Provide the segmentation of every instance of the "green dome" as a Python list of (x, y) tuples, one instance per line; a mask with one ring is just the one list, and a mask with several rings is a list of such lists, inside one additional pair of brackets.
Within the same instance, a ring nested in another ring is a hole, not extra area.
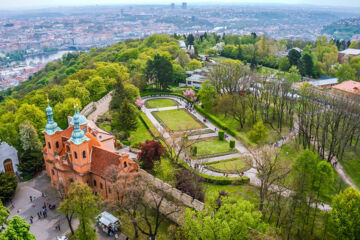
[[(84, 116), (79, 113), (79, 109), (77, 108), (75, 111), (74, 117), (73, 118), (71, 122), (73, 123), (74, 127), (71, 138), (67, 141), (70, 142), (72, 142), (77, 145), (78, 145), (84, 142), (85, 141), (90, 140), (87, 136), (86, 138), (84, 131), (80, 129), (80, 126), (81, 116)], [(86, 120), (85, 124), (86, 122), (87, 124), (87, 119), (84, 117)]]
[(58, 127), (57, 123), (53, 120), (53, 113), (52, 108), (51, 108), (48, 103), (48, 107), (46, 108), (47, 120), (48, 120), (45, 127), (45, 130), (42, 131), (48, 134), (48, 135), (52, 135), (58, 131), (62, 131), (62, 129)]
[[(83, 115), (79, 113), (77, 114), (79, 119), (79, 124), (80, 126), (84, 124), (87, 124), (88, 123), (88, 119)], [(70, 125), (74, 125), (74, 117), (76, 116), (74, 116), (71, 121), (70, 124)]]

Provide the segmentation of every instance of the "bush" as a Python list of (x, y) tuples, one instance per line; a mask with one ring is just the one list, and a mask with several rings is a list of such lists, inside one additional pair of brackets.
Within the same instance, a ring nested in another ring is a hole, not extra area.
[(194, 146), (192, 149), (193, 156), (196, 156), (197, 154), (197, 146)]
[(248, 136), (251, 141), (255, 143), (257, 143), (266, 138), (267, 136), (267, 130), (262, 121), (258, 121), (248, 133)]
[(130, 146), (131, 142), (128, 140), (124, 140), (121, 142), (125, 145)]
[(224, 140), (224, 131), (219, 131), (218, 136), (219, 140), (222, 141)]
[(13, 195), (14, 194), (18, 183), (17, 184), (17, 180), (15, 174), (7, 173), (2, 172), (1, 174), (0, 172), (0, 199), (2, 202), (3, 203), (7, 202)]
[(229, 143), (231, 149), (234, 149), (235, 147), (235, 140), (233, 139), (231, 139)]

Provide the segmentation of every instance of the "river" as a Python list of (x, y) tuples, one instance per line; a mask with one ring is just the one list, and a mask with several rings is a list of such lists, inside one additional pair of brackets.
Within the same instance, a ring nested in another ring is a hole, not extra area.
[(31, 66), (45, 64), (56, 60), (60, 58), (65, 54), (74, 51), (60, 51), (56, 52), (48, 54), (42, 54), (29, 57), (28, 57), (23, 61), (21, 63), (26, 65), (27, 66)]

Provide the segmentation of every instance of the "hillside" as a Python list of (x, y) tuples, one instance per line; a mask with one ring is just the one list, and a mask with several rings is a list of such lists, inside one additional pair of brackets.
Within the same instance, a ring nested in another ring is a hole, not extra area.
[(360, 33), (360, 16), (359, 18), (355, 18), (343, 19), (326, 26), (323, 28), (322, 33), (324, 33), (329, 34), (338, 39), (351, 39), (352, 36)]

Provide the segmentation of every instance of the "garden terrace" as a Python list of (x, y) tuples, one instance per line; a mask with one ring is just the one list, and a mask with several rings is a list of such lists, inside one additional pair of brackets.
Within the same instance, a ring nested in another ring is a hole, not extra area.
[(193, 147), (197, 147), (197, 153), (196, 157), (197, 159), (213, 157), (231, 154), (235, 152), (237, 152), (237, 150), (233, 149), (230, 148), (229, 142), (228, 142), (224, 140), (220, 140), (217, 138), (207, 138), (209, 139), (204, 139), (193, 145)]
[(159, 98), (157, 99), (152, 99), (148, 100), (145, 102), (145, 106), (148, 108), (160, 108), (167, 107), (178, 106), (178, 103), (175, 101), (171, 99)]
[(225, 173), (237, 173), (244, 172), (250, 169), (251, 165), (250, 160), (246, 157), (238, 157), (240, 158), (235, 158), (229, 159), (213, 162), (205, 163), (204, 165), (210, 170)]
[(206, 128), (206, 126), (198, 120), (190, 113), (186, 110), (182, 109), (172, 109), (174, 110), (169, 110), (152, 112), (153, 116), (166, 128), (171, 130), (172, 131), (182, 131), (199, 129)]

